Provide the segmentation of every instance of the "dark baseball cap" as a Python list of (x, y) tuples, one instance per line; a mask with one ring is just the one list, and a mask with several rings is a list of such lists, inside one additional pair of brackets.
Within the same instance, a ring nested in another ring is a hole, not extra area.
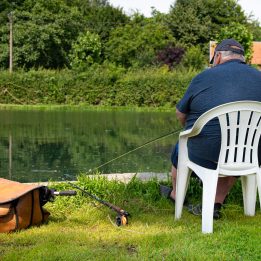
[(240, 43), (233, 39), (225, 39), (216, 46), (214, 54), (210, 62), (210, 64), (212, 64), (214, 60), (215, 53), (218, 51), (231, 51), (238, 54), (244, 55), (244, 49), (242, 45)]

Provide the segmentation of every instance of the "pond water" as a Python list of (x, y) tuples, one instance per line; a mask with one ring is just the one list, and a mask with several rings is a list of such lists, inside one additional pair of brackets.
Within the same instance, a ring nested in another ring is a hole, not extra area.
[[(176, 120), (174, 112), (149, 112), (113, 111), (59, 110), (55, 111), (33, 110), (13, 110), (1, 109), (0, 114), (0, 177), (7, 178), (23, 182), (33, 182), (53, 180), (62, 180), (65, 173), (74, 177), (81, 173), (91, 173), (90, 171), (119, 156), (136, 148), (149, 141), (180, 128)], [(168, 172), (170, 168), (170, 156), (171, 148), (178, 138), (178, 134), (167, 137), (154, 142), (105, 165), (97, 169), (102, 173), (151, 172)]]

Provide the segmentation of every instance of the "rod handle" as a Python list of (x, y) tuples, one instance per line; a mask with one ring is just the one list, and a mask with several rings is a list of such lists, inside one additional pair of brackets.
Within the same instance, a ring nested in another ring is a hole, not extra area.
[(69, 190), (65, 191), (61, 191), (57, 192), (59, 191), (55, 191), (54, 190), (53, 195), (58, 196), (73, 196), (77, 194), (77, 192), (73, 190)]

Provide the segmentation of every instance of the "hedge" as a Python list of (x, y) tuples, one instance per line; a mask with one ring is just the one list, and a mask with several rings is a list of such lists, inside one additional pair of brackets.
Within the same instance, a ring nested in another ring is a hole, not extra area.
[(94, 105), (121, 106), (173, 107), (182, 96), (190, 82), (197, 72), (181, 70), (173, 71), (168, 71), (167, 68), (152, 68), (131, 70), (127, 70), (113, 66), (93, 66), (82, 72), (70, 70), (63, 70), (59, 71), (43, 70), (18, 71), (11, 74), (7, 71), (0, 71), (0, 104), (67, 104), (71, 105), (78, 104)]

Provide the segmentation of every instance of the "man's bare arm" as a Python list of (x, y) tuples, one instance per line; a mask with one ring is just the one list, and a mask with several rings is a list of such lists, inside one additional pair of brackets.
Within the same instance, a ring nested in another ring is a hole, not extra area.
[(176, 115), (179, 121), (181, 122), (182, 126), (185, 126), (186, 118), (186, 114), (185, 114), (181, 112), (177, 109), (176, 110)]

